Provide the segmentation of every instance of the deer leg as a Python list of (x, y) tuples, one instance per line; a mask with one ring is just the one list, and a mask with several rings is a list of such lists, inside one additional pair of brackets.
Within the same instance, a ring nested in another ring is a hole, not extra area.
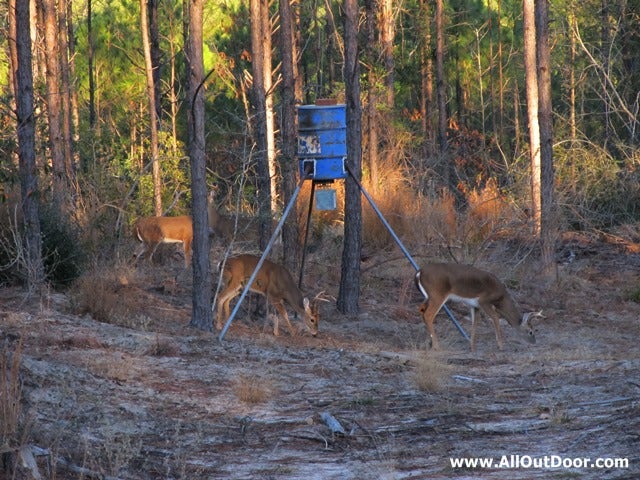
[(439, 343), (436, 336), (434, 326), (434, 321), (435, 317), (445, 302), (445, 299), (440, 299), (439, 301), (435, 297), (431, 296), (428, 302), (424, 302), (421, 307), (421, 311), (426, 303), (426, 308), (423, 310), (422, 317), (425, 324), (429, 333), (431, 341), (431, 347), (435, 350), (439, 350)]
[(185, 259), (185, 268), (187, 268), (190, 266), (191, 258), (191, 241), (186, 239), (183, 243), (183, 248)]
[(493, 305), (484, 303), (486, 304), (481, 303), (481, 307), (484, 312), (492, 319), (494, 326), (496, 338), (497, 343), (500, 350), (503, 350), (504, 346), (503, 334), (501, 329), (500, 322), (500, 316), (496, 311)]
[[(295, 336), (297, 332), (294, 329), (292, 324), (291, 323), (286, 310), (281, 300), (280, 302), (276, 303), (274, 303), (274, 305), (278, 311), (280, 316), (284, 319), (287, 324), (287, 326), (292, 336)], [(274, 335), (278, 336), (277, 335), (275, 327), (274, 328)]]
[[(241, 285), (235, 288), (227, 288), (219, 295), (218, 304), (216, 324), (216, 329), (221, 330), (224, 324), (228, 319), (230, 315), (230, 301), (238, 295), (242, 287)], [(221, 315), (224, 310), (224, 317)]]
[(470, 312), (472, 327), (471, 326), (471, 331), (470, 348), (472, 352), (475, 352), (476, 340), (477, 322), (476, 324), (476, 310), (478, 310), (474, 307), (470, 307)]

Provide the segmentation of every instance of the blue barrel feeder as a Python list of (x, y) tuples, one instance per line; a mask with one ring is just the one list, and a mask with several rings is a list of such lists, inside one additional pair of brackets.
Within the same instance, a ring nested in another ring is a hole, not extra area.
[(300, 166), (300, 173), (302, 178), (323, 181), (347, 178), (348, 174), (345, 165), (347, 156), (346, 137), (346, 107), (343, 103), (339, 105), (303, 105), (298, 107), (298, 155)]

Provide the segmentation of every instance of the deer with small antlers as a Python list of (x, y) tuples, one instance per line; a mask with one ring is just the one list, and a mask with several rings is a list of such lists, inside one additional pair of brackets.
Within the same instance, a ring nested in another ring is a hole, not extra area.
[(507, 290), (504, 284), (492, 273), (467, 265), (451, 263), (429, 263), (416, 273), (415, 280), (417, 286), (426, 299), (420, 306), (420, 310), (431, 339), (432, 348), (439, 349), (439, 345), (434, 328), (434, 321), (437, 314), (445, 303), (449, 300), (463, 303), (469, 306), (472, 325), (471, 338), (471, 350), (475, 352), (476, 328), (476, 321), (475, 314), (477, 309), (481, 310), (492, 319), (499, 348), (503, 350), (504, 344), (503, 335), (500, 325), (500, 319), (504, 318), (515, 330), (519, 336), (531, 344), (535, 343), (535, 335), (529, 321), (532, 316), (541, 316), (541, 312), (530, 312), (522, 314), (520, 309)]
[[(278, 316), (284, 319), (291, 334), (295, 334), (284, 304), (290, 305), (303, 318), (306, 328), (313, 336), (317, 335), (319, 318), (318, 307), (318, 296), (311, 302), (305, 297), (297, 286), (290, 272), (284, 267), (265, 259), (249, 290), (258, 293), (266, 297), (268, 302), (274, 306), (279, 314), (275, 317), (273, 334), (279, 337), (279, 323)], [(231, 300), (240, 294), (245, 287), (246, 283), (254, 272), (259, 261), (259, 257), (247, 254), (227, 258), (224, 265), (223, 278), (224, 287), (218, 298), (216, 328), (221, 331), (224, 323), (228, 320), (230, 313), (229, 305)]]

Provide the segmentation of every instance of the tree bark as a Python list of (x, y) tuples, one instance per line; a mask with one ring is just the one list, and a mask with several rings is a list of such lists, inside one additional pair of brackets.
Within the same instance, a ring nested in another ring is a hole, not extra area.
[[(361, 175), (361, 167), (362, 111), (360, 99), (360, 91), (358, 47), (358, 29), (359, 9), (357, 0), (344, 0), (344, 12), (345, 61), (344, 70), (346, 94), (346, 105), (348, 165), (353, 174), (359, 179)], [(348, 177), (345, 182), (345, 199), (344, 244), (342, 257), (341, 278), (337, 306), (340, 311), (345, 314), (356, 314), (359, 310), (360, 270), (360, 262), (362, 239), (362, 224), (361, 193), (354, 178)]]
[(150, 138), (150, 145), (152, 166), (154, 214), (159, 217), (163, 213), (161, 193), (161, 186), (160, 169), (158, 153), (158, 118), (156, 106), (156, 93), (153, 64), (152, 62), (150, 38), (149, 27), (149, 19), (148, 0), (140, 0), (141, 29), (146, 78), (146, 86), (148, 99)]
[(42, 256), (42, 242), (39, 218), (39, 205), (40, 195), (38, 183), (35, 149), (35, 122), (33, 102), (33, 81), (29, 7), (29, 2), (17, 0), (10, 0), (9, 9), (9, 38), (14, 88), (16, 95), (17, 129), (22, 208), (26, 249), (24, 253), (26, 257), (27, 284), (30, 291), (38, 290), (44, 284), (44, 270)]
[(436, 32), (436, 91), (438, 115), (438, 135), (439, 157), (439, 169), (441, 173), (443, 182), (448, 189), (455, 191), (454, 185), (452, 183), (453, 179), (452, 170), (449, 159), (449, 150), (447, 134), (448, 117), (447, 108), (446, 83), (444, 68), (445, 42), (444, 41), (444, 9), (443, 0), (436, 0), (436, 12), (435, 16)]
[(368, 76), (366, 113), (366, 131), (367, 147), (365, 157), (369, 172), (370, 185), (374, 192), (376, 191), (379, 183), (378, 166), (379, 146), (378, 129), (379, 125), (377, 111), (378, 102), (377, 93), (376, 62), (375, 33), (376, 27), (376, 13), (377, 9), (376, 0), (365, 0), (366, 35), (365, 56), (368, 67), (367, 77)]
[(538, 113), (539, 106), (536, 49), (536, 33), (534, 0), (523, 0), (524, 48), (525, 87), (526, 91), (529, 134), (529, 140), (531, 171), (531, 217), (533, 224), (533, 234), (539, 237), (541, 225), (541, 183), (540, 136)]
[(548, 0), (535, 0), (536, 43), (537, 57), (537, 75), (539, 99), (540, 156), (541, 169), (541, 258), (543, 270), (548, 274), (553, 273), (556, 232), (557, 227), (555, 217), (553, 149), (553, 128), (551, 86), (551, 59), (549, 41), (549, 22), (548, 15), (549, 5)]
[(55, 0), (40, 0), (40, 6), (42, 13), (45, 47), (47, 53), (45, 57), (46, 69), (46, 99), (48, 116), (49, 138), (53, 176), (53, 201), (54, 209), (63, 215), (70, 212), (68, 189), (69, 184), (68, 179), (70, 174), (66, 167), (64, 151), (64, 138), (62, 129), (61, 90), (60, 53), (58, 39), (58, 26)]
[(211, 331), (213, 326), (211, 303), (212, 284), (209, 255), (210, 245), (207, 212), (207, 196), (204, 117), (205, 111), (203, 82), (204, 78), (203, 53), (203, 0), (185, 0), (189, 5), (187, 12), (187, 34), (185, 40), (188, 79), (187, 118), (189, 140), (188, 145), (191, 169), (193, 208), (192, 214), (193, 226), (193, 268), (192, 317), (190, 325), (202, 330)]
[[(283, 201), (285, 205), (289, 204), (298, 182), (297, 145), (297, 127), (295, 107), (296, 101), (295, 81), (297, 71), (296, 64), (297, 52), (294, 29), (295, 17), (289, 0), (281, 0), (279, 4), (280, 18), (280, 46), (282, 61), (282, 83), (281, 162)], [(301, 252), (297, 222), (297, 207), (295, 203), (283, 227), (283, 263), (291, 271), (296, 271), (300, 268)]]
[(256, 163), (258, 191), (260, 238), (260, 249), (265, 250), (271, 234), (271, 206), (270, 175), (268, 161), (267, 120), (266, 110), (267, 106), (264, 75), (265, 71), (265, 59), (263, 39), (263, 12), (268, 0), (250, 0), (252, 57), (253, 89), (253, 125), (254, 140), (256, 144)]

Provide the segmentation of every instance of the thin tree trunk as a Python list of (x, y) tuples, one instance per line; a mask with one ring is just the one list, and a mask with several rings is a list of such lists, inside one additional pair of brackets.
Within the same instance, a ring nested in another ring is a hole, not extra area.
[[(344, 0), (344, 15), (345, 59), (344, 70), (346, 94), (346, 107), (348, 164), (353, 174), (360, 178), (361, 174), (361, 144), (362, 134), (360, 92), (358, 45), (358, 29), (359, 9), (357, 0)], [(345, 314), (356, 314), (359, 310), (360, 270), (360, 263), (362, 240), (362, 224), (361, 193), (355, 180), (350, 177), (345, 180), (345, 199), (344, 244), (342, 259), (341, 276), (337, 306), (340, 311)]]
[[(75, 61), (75, 46), (76, 40), (74, 31), (73, 16), (73, 4), (72, 0), (67, 0), (67, 11), (68, 49), (69, 74), (71, 81), (69, 88), (71, 114), (72, 136), (73, 147), (75, 147), (79, 139), (79, 110), (77, 89), (75, 83), (76, 76)], [(73, 148), (73, 160), (76, 171), (79, 167), (79, 156), (76, 148)]]
[(149, 14), (147, 0), (140, 0), (141, 29), (145, 66), (148, 101), (150, 136), (149, 140), (151, 153), (153, 185), (153, 194), (154, 214), (159, 217), (163, 213), (161, 193), (161, 186), (160, 169), (158, 151), (158, 119), (156, 105), (156, 91), (151, 51), (149, 27)]
[(204, 79), (203, 52), (203, 0), (184, 0), (189, 3), (184, 13), (187, 13), (185, 43), (186, 50), (188, 95), (187, 104), (188, 145), (191, 169), (193, 208), (192, 214), (193, 222), (193, 261), (192, 317), (190, 325), (202, 330), (212, 331), (211, 288), (212, 284), (209, 255), (210, 245), (207, 212), (207, 199), (204, 114), (205, 114), (204, 93), (202, 86)]
[(424, 148), (423, 153), (425, 165), (428, 158), (432, 157), (435, 151), (433, 141), (436, 137), (435, 133), (433, 107), (433, 65), (432, 54), (433, 52), (431, 44), (432, 37), (431, 30), (431, 15), (430, 2), (427, 0), (421, 0), (421, 14), (424, 24), (424, 38), (421, 53), (421, 113)]
[(386, 74), (385, 76), (386, 100), (388, 111), (392, 111), (395, 100), (395, 94), (394, 90), (395, 84), (395, 62), (393, 49), (395, 34), (395, 25), (393, 13), (393, 0), (382, 0), (380, 27), (381, 42), (383, 59)]
[(277, 210), (278, 206), (278, 181), (276, 151), (275, 138), (275, 114), (273, 106), (272, 53), (272, 32), (268, 0), (261, 1), (261, 30), (264, 59), (263, 64), (263, 76), (265, 96), (265, 114), (266, 142), (267, 146), (266, 153), (269, 173), (270, 185), (270, 197), (271, 203), (270, 207), (272, 212)]
[(271, 203), (270, 180), (268, 160), (268, 150), (266, 116), (266, 96), (264, 75), (265, 71), (264, 63), (265, 59), (262, 29), (263, 29), (263, 4), (267, 4), (267, 0), (250, 0), (252, 59), (253, 87), (253, 101), (254, 113), (253, 117), (254, 129), (254, 138), (256, 145), (256, 168), (257, 174), (260, 227), (260, 248), (265, 249), (271, 234)]
[(10, 56), (12, 65), (14, 88), (16, 94), (17, 126), (19, 166), (23, 220), (24, 224), (27, 283), (30, 291), (38, 290), (44, 284), (44, 270), (42, 256), (42, 242), (39, 218), (39, 192), (35, 151), (35, 122), (33, 100), (33, 81), (29, 6), (29, 2), (17, 0), (9, 0), (9, 30)]
[(549, 5), (548, 0), (535, 0), (536, 43), (537, 57), (537, 74), (539, 101), (540, 148), (541, 166), (541, 257), (543, 270), (548, 274), (553, 273), (556, 232), (557, 227), (554, 214), (555, 209), (554, 190), (553, 145), (553, 128), (551, 86), (551, 59), (549, 41), (549, 22), (548, 15)]
[(53, 176), (53, 203), (55, 210), (69, 214), (70, 208), (68, 194), (68, 173), (66, 167), (64, 149), (64, 137), (62, 127), (60, 68), (60, 53), (58, 39), (58, 26), (55, 0), (41, 0), (40, 4), (42, 12), (45, 46), (47, 52), (46, 59), (46, 97), (49, 131), (49, 138)]
[[(297, 145), (297, 130), (295, 106), (296, 100), (295, 82), (297, 53), (294, 30), (295, 20), (290, 0), (281, 0), (279, 4), (280, 20), (280, 33), (279, 37), (282, 62), (282, 83), (281, 162), (283, 198), (284, 205), (288, 205), (296, 188), (298, 173), (298, 166), (296, 161)], [(296, 220), (298, 216), (295, 202), (283, 228), (283, 262), (290, 271), (297, 271), (300, 265), (301, 253), (299, 238), (299, 232)]]
[(162, 116), (161, 87), (161, 59), (162, 55), (160, 49), (158, 11), (159, 0), (148, 0), (148, 14), (149, 30), (150, 52), (151, 62), (153, 75), (154, 95), (157, 126), (158, 130), (160, 129)]
[(449, 190), (455, 191), (454, 185), (452, 184), (453, 176), (451, 172), (452, 168), (449, 161), (449, 149), (447, 135), (448, 116), (447, 111), (446, 84), (444, 69), (444, 56), (445, 52), (444, 33), (444, 9), (443, 0), (436, 0), (436, 13), (435, 17), (436, 29), (436, 90), (438, 114), (438, 135), (439, 157), (439, 165), (443, 182)]
[(89, 107), (89, 125), (92, 130), (96, 124), (95, 95), (95, 83), (94, 60), (94, 44), (92, 20), (92, 0), (87, 0), (87, 20), (88, 64)]
[(368, 80), (366, 114), (366, 134), (368, 147), (366, 151), (366, 158), (369, 174), (370, 185), (375, 193), (379, 184), (378, 165), (379, 148), (378, 147), (378, 121), (377, 108), (378, 104), (377, 91), (376, 64), (375, 33), (377, 4), (375, 0), (365, 0), (366, 30), (366, 37), (365, 56), (368, 67)]
[(526, 89), (529, 135), (529, 141), (531, 168), (531, 217), (533, 221), (533, 234), (539, 237), (541, 226), (541, 168), (540, 145), (540, 131), (538, 113), (539, 106), (536, 49), (536, 34), (534, 0), (523, 0), (524, 48), (525, 85)]

